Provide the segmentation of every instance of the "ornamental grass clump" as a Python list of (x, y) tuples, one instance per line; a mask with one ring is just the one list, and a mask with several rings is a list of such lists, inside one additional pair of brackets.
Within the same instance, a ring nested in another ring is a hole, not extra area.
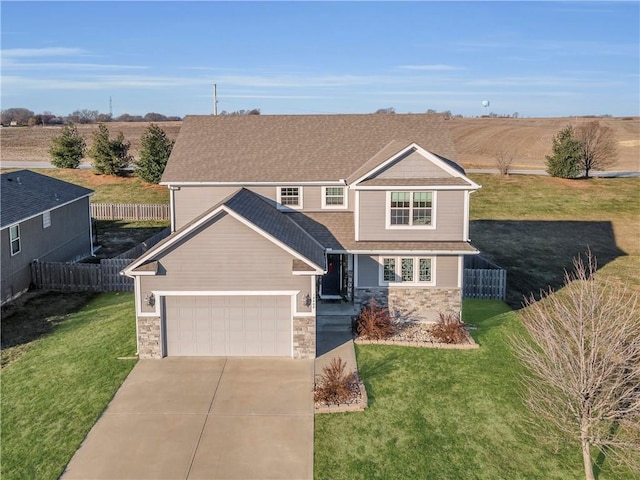
[(359, 384), (356, 372), (347, 373), (346, 368), (346, 363), (340, 358), (333, 358), (329, 364), (324, 367), (318, 383), (316, 384), (314, 394), (314, 401), (317, 403), (323, 403), (327, 405), (353, 403), (359, 397)]
[(391, 320), (388, 308), (378, 306), (373, 298), (369, 305), (363, 308), (356, 320), (356, 331), (359, 336), (369, 339), (381, 340), (389, 337), (395, 333), (395, 327)]
[(460, 319), (458, 315), (452, 312), (448, 312), (446, 313), (440, 313), (438, 321), (431, 330), (431, 333), (434, 339), (438, 342), (448, 344), (459, 344), (464, 343), (467, 339), (467, 333), (465, 329), (465, 324)]

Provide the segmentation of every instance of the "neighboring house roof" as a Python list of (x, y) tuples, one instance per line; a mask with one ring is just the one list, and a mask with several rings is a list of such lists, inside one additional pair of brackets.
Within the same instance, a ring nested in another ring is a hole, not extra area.
[(430, 252), (475, 254), (479, 251), (466, 241), (356, 241), (354, 231), (354, 212), (296, 212), (286, 214), (329, 250), (356, 252), (389, 252), (393, 251), (414, 252)]
[(148, 266), (159, 254), (214, 217), (221, 212), (225, 212), (247, 222), (268, 238), (271, 238), (293, 251), (312, 268), (304, 269), (300, 268), (300, 263), (292, 264), (299, 270), (306, 270), (313, 271), (314, 267), (324, 271), (325, 265), (324, 247), (307, 233), (303, 229), (284, 213), (268, 202), (262, 199), (259, 195), (244, 188), (243, 187), (178, 230), (144, 254), (123, 271), (128, 274), (137, 274), (156, 268)]
[(420, 114), (369, 114), (365, 115), (314, 115), (186, 116), (162, 178), (162, 183), (199, 183), (312, 182), (335, 181), (348, 178), (365, 165), (380, 163), (413, 142), (441, 157), (456, 158), (455, 149), (447, 127), (441, 116)]
[(0, 228), (5, 228), (16, 223), (26, 220), (35, 216), (93, 194), (95, 191), (64, 181), (60, 180), (28, 170), (21, 170), (8, 173), (0, 174)]

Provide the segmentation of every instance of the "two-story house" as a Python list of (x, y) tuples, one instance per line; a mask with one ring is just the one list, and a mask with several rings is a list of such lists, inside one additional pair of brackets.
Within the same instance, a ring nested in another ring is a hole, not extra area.
[(172, 235), (131, 264), (124, 272), (135, 279), (138, 350), (141, 357), (158, 358), (169, 355), (282, 356), (311, 359), (315, 354), (316, 316), (325, 298), (365, 305), (373, 298), (399, 319), (433, 322), (440, 311), (460, 311), (464, 256), (479, 253), (469, 242), (469, 197), (478, 187), (453, 160), (456, 153), (445, 122), (436, 115), (373, 115), (188, 116), (184, 121), (161, 182), (170, 188)]

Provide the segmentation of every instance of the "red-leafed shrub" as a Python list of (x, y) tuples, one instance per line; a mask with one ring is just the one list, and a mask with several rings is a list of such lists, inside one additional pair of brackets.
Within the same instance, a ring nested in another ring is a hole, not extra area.
[(359, 397), (359, 386), (356, 372), (346, 373), (346, 363), (340, 358), (333, 358), (329, 365), (325, 366), (314, 391), (314, 401), (329, 404), (340, 404), (351, 403)]
[(356, 320), (356, 331), (359, 336), (366, 338), (379, 340), (388, 338), (396, 331), (391, 319), (388, 308), (378, 306), (373, 298), (369, 305), (363, 308)]
[(431, 333), (435, 340), (441, 343), (452, 344), (459, 344), (464, 343), (467, 339), (467, 333), (465, 329), (465, 324), (460, 319), (458, 315), (452, 312), (439, 313), (439, 320), (431, 330)]

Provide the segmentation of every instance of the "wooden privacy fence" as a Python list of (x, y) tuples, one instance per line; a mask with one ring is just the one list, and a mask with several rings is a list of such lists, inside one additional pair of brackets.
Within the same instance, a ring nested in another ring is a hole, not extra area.
[(463, 297), (468, 298), (491, 299), (497, 299), (504, 300), (506, 296), (506, 270), (484, 258), (478, 255), (465, 257), (463, 285)]
[(167, 228), (137, 246), (114, 258), (100, 260), (100, 264), (78, 263), (46, 262), (32, 261), (31, 266), (31, 272), (32, 282), (36, 288), (55, 290), (76, 291), (115, 292), (134, 291), (133, 279), (119, 274), (122, 270), (150, 248), (169, 235), (171, 229)]
[(32, 261), (31, 266), (32, 282), (36, 288), (56, 290), (73, 291), (118, 292), (133, 291), (133, 279), (120, 275), (120, 271), (132, 262), (132, 259), (102, 259), (99, 264), (51, 262), (44, 262)]
[(170, 220), (169, 204), (117, 204), (91, 203), (91, 214), (93, 218), (100, 220)]

